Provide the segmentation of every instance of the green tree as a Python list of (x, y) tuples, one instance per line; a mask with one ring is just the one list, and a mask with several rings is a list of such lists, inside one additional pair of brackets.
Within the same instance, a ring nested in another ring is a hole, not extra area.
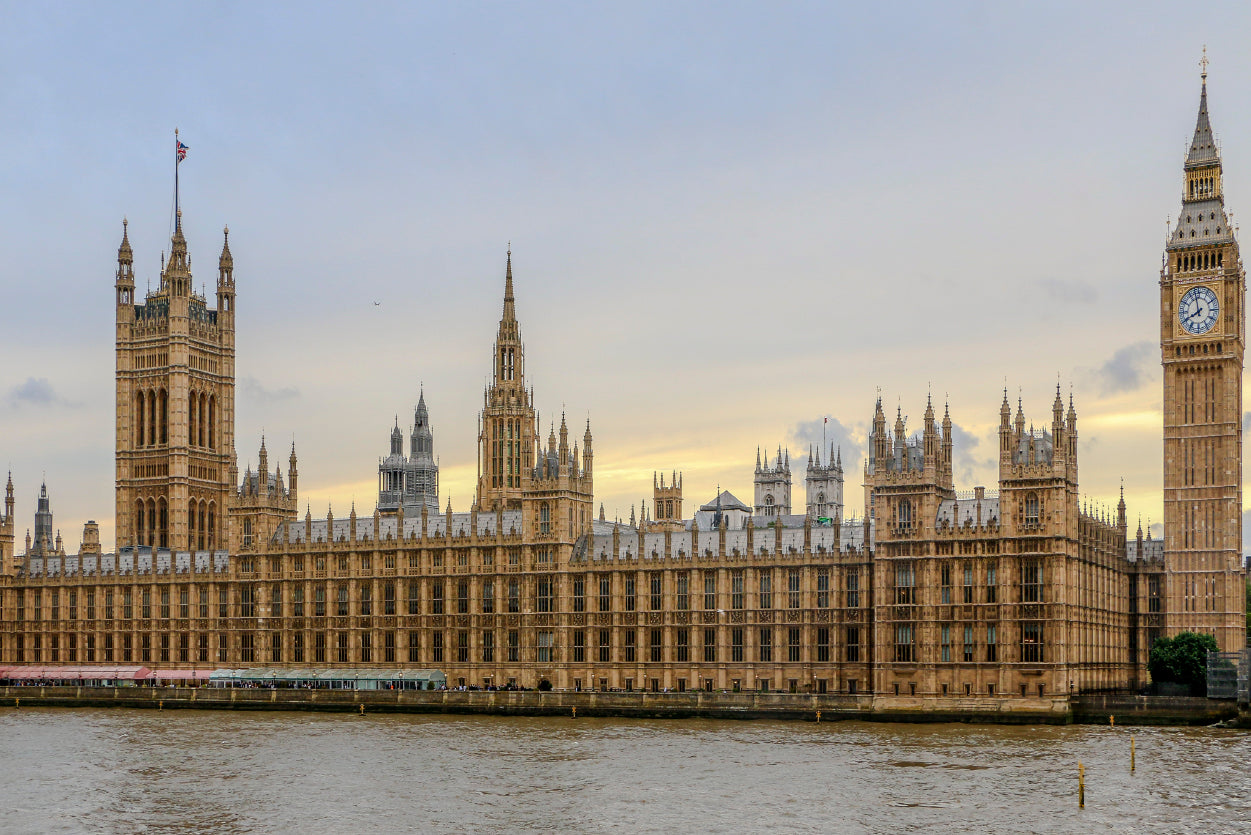
[(1201, 695), (1206, 694), (1207, 653), (1217, 651), (1218, 647), (1212, 635), (1189, 632), (1183, 632), (1172, 638), (1158, 638), (1151, 648), (1148, 666), (1153, 682), (1170, 682), (1190, 686), (1191, 692)]

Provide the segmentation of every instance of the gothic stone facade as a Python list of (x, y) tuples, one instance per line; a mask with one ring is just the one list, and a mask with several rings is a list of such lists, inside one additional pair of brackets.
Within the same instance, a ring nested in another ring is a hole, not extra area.
[[(264, 464), (236, 487), (233, 447), (233, 262), (223, 248), (215, 312), (193, 297), (180, 223), (160, 291), (135, 308), (128, 241), (123, 237), (118, 273), (118, 550), (14, 556), (11, 497), (0, 525), (0, 664), (145, 664), (176, 667), (271, 665), (397, 665), (441, 668), (453, 682), (569, 687), (736, 688), (872, 693), (899, 704), (968, 697), (1035, 700), (1140, 685), (1150, 638), (1180, 626), (1209, 627), (1174, 590), (1190, 582), (1171, 527), (1165, 545), (1128, 538), (1123, 499), (1113, 516), (1078, 507), (1077, 410), (1055, 398), (1049, 430), (1026, 430), (1023, 408), (1001, 403), (998, 490), (958, 493), (952, 481), (952, 424), (927, 408), (921, 434), (910, 439), (899, 415), (891, 432), (878, 402), (866, 461), (864, 522), (784, 515), (708, 527), (666, 511), (681, 506), (680, 484), (667, 487), (665, 512), (628, 526), (593, 518), (593, 452), (589, 422), (578, 449), (563, 416), (544, 444), (528, 387), (508, 256), (504, 305), (479, 422), (478, 491), (469, 513), (407, 512), (297, 520), (293, 452), (289, 488)], [(1225, 386), (1204, 419), (1222, 431), (1218, 459), (1240, 472), (1239, 408), (1242, 331), (1242, 276), (1232, 242), (1221, 251), (1177, 250), (1164, 273), (1166, 401), (1166, 488), (1190, 487), (1181, 464), (1191, 435), (1181, 371)], [(1204, 286), (1221, 301), (1220, 340), (1196, 341), (1173, 331), (1177, 272), (1216, 262)], [(1216, 577), (1222, 602), (1209, 612), (1226, 624), (1235, 608), (1224, 567), (1201, 562), (1237, 547), (1223, 539), (1194, 564)], [(1236, 507), (1238, 481), (1201, 485)], [(1209, 163), (1199, 159), (1194, 183), (1220, 194)], [(1236, 640), (1232, 626), (1217, 626), (1225, 642)]]

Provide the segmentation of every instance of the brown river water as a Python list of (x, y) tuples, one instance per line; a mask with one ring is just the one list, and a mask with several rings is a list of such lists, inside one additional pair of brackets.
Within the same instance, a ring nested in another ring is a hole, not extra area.
[[(1215, 728), (1003, 727), (998, 726), (422, 716), (7, 708), (0, 708), (0, 832), (530, 832), (913, 832), (1251, 832), (1251, 732)], [(1077, 762), (1086, 768), (1086, 808), (1077, 808)], [(1135, 738), (1137, 771), (1130, 772), (1130, 734)]]

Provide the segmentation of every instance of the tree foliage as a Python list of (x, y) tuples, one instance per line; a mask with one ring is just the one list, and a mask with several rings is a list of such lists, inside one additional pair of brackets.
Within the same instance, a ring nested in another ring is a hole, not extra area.
[(1217, 651), (1218, 647), (1213, 635), (1188, 632), (1181, 632), (1173, 638), (1158, 638), (1151, 648), (1148, 666), (1152, 680), (1156, 682), (1169, 682), (1187, 685), (1195, 692), (1206, 692), (1207, 653)]

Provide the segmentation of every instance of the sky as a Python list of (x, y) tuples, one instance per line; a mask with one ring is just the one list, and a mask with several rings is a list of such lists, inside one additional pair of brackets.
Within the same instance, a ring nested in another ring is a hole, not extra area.
[(227, 223), (238, 291), (236, 434), (240, 471), (254, 463), (262, 434), (282, 465), (293, 440), (300, 458), (300, 510), (371, 513), (393, 421), (407, 429), (423, 386), (441, 465), (441, 503), (468, 510), (476, 484), (476, 424), (502, 304), (505, 252), (511, 244), (527, 371), (545, 427), (562, 412), (594, 431), (596, 501), (622, 519), (650, 495), (653, 472), (682, 471), (687, 515), (722, 487), (750, 502), (756, 449), (789, 448), (798, 509), (808, 446), (825, 436), (843, 448), (848, 514), (863, 513), (862, 463), (875, 397), (919, 429), (928, 394), (951, 405), (957, 488), (995, 487), (998, 410), (1005, 387), (1032, 423), (1047, 424), (1057, 381), (1078, 407), (1080, 488), (1089, 503), (1112, 508), (1123, 480), (1130, 517), (1157, 526), (1163, 514), (1158, 279), (1167, 219), (1176, 218), (1199, 95), (1199, 58), (1207, 45), (1211, 120), (1222, 145), (1228, 208), (1251, 211), (1251, 8), (1244, 4), (888, 3), (32, 4), (0, 1), (0, 192), (0, 287), (0, 464), (12, 468), (21, 540), (43, 478), (70, 551), (89, 517), (113, 543), (114, 275), (123, 216), (128, 218), (139, 290), (156, 281), (173, 222), (173, 129), (191, 149), (181, 168), (181, 204), (195, 282), (211, 289)]

